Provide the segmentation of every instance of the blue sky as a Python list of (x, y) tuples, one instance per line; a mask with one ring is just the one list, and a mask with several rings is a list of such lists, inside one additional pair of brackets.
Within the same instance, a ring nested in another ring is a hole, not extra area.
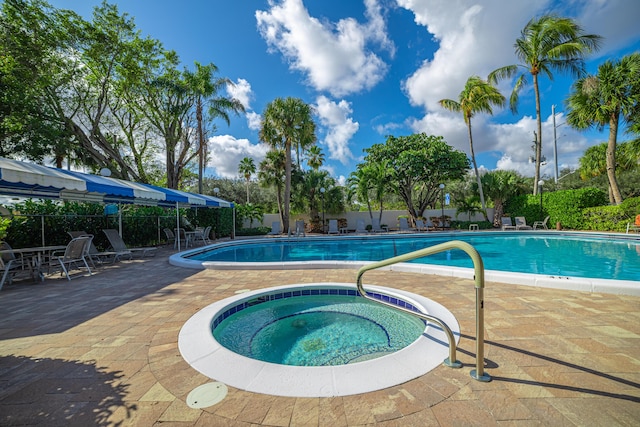
[[(516, 63), (513, 44), (530, 18), (552, 12), (575, 19), (588, 33), (604, 36), (603, 48), (587, 61), (588, 72), (596, 72), (600, 63), (640, 49), (640, 2), (636, 0), (567, 0), (563, 1), (461, 0), (254, 0), (250, 1), (172, 0), (116, 0), (119, 10), (132, 16), (142, 33), (161, 41), (167, 49), (176, 50), (185, 66), (192, 69), (194, 61), (217, 64), (220, 76), (228, 77), (237, 84), (229, 92), (243, 102), (247, 110), (246, 116), (232, 118), (231, 126), (219, 122), (217, 133), (209, 141), (213, 153), (207, 167), (207, 175), (238, 178), (237, 166), (243, 157), (253, 157), (258, 165), (268, 149), (257, 139), (260, 115), (268, 103), (278, 97), (296, 96), (315, 107), (318, 142), (326, 156), (326, 169), (341, 182), (362, 162), (363, 149), (384, 141), (387, 134), (398, 136), (421, 132), (444, 136), (447, 143), (469, 154), (467, 132), (462, 116), (443, 110), (437, 102), (444, 98), (457, 99), (469, 75), (485, 76), (498, 67)], [(518, 114), (496, 109), (493, 116), (479, 115), (472, 120), (476, 158), (481, 169), (514, 169), (526, 176), (533, 176), (534, 165), (529, 163), (535, 125), (535, 110), (532, 86), (521, 96)], [(575, 167), (585, 149), (606, 139), (609, 131), (578, 133), (563, 124), (564, 101), (574, 79), (557, 74), (552, 82), (542, 77), (543, 153), (549, 161), (542, 169), (543, 177), (554, 177), (552, 105), (556, 105), (558, 168)], [(74, 10), (88, 19), (99, 0), (50, 0), (54, 7)], [(509, 81), (499, 86), (506, 97), (510, 93)]]

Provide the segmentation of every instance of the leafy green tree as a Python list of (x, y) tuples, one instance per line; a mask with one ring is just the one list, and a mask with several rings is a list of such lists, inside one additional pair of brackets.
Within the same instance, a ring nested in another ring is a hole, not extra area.
[(496, 170), (487, 173), (482, 176), (482, 183), (485, 189), (487, 196), (493, 200), (494, 206), (494, 213), (493, 224), (496, 228), (501, 226), (501, 219), (504, 214), (504, 205), (507, 200), (512, 197), (522, 193), (524, 185), (524, 180), (516, 171)]
[(223, 77), (217, 77), (218, 67), (212, 63), (206, 65), (202, 65), (196, 61), (194, 72), (185, 71), (185, 78), (187, 86), (193, 97), (194, 106), (197, 126), (198, 154), (198, 174), (199, 180), (198, 191), (202, 193), (202, 176), (206, 149), (205, 132), (203, 128), (204, 121), (203, 113), (203, 109), (207, 108), (209, 122), (219, 118), (230, 125), (230, 113), (240, 113), (245, 111), (244, 107), (240, 101), (234, 98), (222, 96), (220, 93), (227, 85), (234, 85), (230, 79)]
[(484, 113), (493, 114), (492, 105), (501, 107), (505, 105), (506, 100), (496, 87), (486, 82), (477, 76), (473, 76), (468, 79), (462, 92), (461, 92), (457, 101), (449, 99), (442, 99), (439, 102), (442, 107), (451, 111), (462, 113), (467, 126), (471, 158), (477, 183), (482, 210), (487, 221), (486, 205), (482, 186), (477, 166), (474, 150), (471, 123), (471, 118), (478, 113)]
[(358, 165), (356, 172), (352, 173), (348, 180), (348, 184), (360, 202), (366, 203), (371, 219), (373, 219), (372, 201), (376, 202), (379, 208), (378, 220), (382, 220), (382, 213), (384, 209), (384, 198), (389, 191), (393, 191), (393, 187), (390, 183), (394, 172), (389, 166), (389, 162), (385, 160), (380, 162), (371, 162)]
[(241, 161), (238, 168), (240, 174), (245, 177), (246, 182), (247, 192), (247, 204), (249, 204), (249, 185), (251, 177), (256, 171), (256, 167), (253, 159), (249, 157), (244, 157)]
[(638, 119), (634, 117), (640, 109), (640, 53), (635, 53), (626, 56), (617, 62), (609, 60), (598, 67), (598, 74), (580, 78), (574, 85), (573, 90), (566, 101), (568, 109), (567, 122), (576, 129), (587, 129), (593, 127), (602, 130), (605, 126), (609, 126), (609, 135), (606, 151), (606, 171), (609, 183), (611, 203), (620, 204), (623, 200), (616, 177), (616, 155), (617, 137), (621, 119), (630, 122)]
[(292, 165), (291, 152), (294, 147), (304, 147), (312, 144), (316, 140), (315, 131), (315, 124), (311, 115), (311, 107), (298, 98), (287, 97), (289, 98), (277, 98), (268, 104), (264, 111), (260, 132), (260, 139), (273, 148), (284, 150), (285, 156), (285, 180), (282, 220), (284, 233), (288, 231), (290, 211)]
[(321, 148), (317, 145), (312, 145), (307, 151), (307, 163), (313, 170), (317, 170), (323, 165), (325, 160), (325, 156)]
[(365, 159), (366, 164), (386, 164), (391, 172), (389, 181), (393, 192), (397, 194), (403, 200), (409, 213), (414, 220), (422, 215), (427, 206), (434, 206), (440, 192), (439, 184), (448, 181), (462, 178), (469, 169), (469, 161), (465, 153), (454, 149), (446, 143), (442, 136), (430, 136), (423, 133), (400, 137), (388, 136), (385, 144), (375, 144), (365, 150), (366, 154)]
[(540, 169), (542, 158), (542, 125), (540, 100), (539, 77), (541, 73), (553, 81), (553, 71), (568, 72), (575, 76), (581, 76), (585, 73), (584, 57), (599, 48), (601, 37), (597, 35), (584, 34), (582, 28), (571, 19), (550, 15), (544, 15), (538, 18), (532, 18), (525, 26), (515, 44), (515, 53), (521, 64), (504, 66), (489, 74), (489, 82), (494, 83), (503, 78), (512, 78), (521, 68), (525, 71), (517, 78), (510, 97), (510, 108), (516, 114), (518, 100), (520, 91), (527, 85), (527, 73), (532, 76), (535, 95), (537, 129), (536, 136), (536, 160), (533, 190), (535, 196), (538, 192), (538, 182), (540, 178)]
[(277, 203), (278, 212), (282, 220), (283, 216), (283, 195), (285, 184), (285, 167), (286, 160), (284, 150), (277, 149), (268, 150), (264, 160), (259, 165), (258, 179), (263, 187), (271, 187), (275, 190)]

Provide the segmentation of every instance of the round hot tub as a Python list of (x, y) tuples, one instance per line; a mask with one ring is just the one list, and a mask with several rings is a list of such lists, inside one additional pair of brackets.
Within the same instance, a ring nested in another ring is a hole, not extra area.
[[(209, 305), (190, 318), (179, 333), (179, 348), (184, 359), (194, 368), (208, 377), (246, 391), (284, 396), (319, 397), (351, 395), (386, 388), (419, 377), (442, 363), (448, 356), (447, 336), (437, 325), (424, 322), (418, 318), (367, 300), (358, 295), (355, 285), (335, 283), (282, 286), (244, 293)], [(386, 302), (436, 317), (445, 322), (458, 339), (459, 327), (454, 316), (440, 304), (416, 294), (374, 286), (367, 286), (368, 295)]]

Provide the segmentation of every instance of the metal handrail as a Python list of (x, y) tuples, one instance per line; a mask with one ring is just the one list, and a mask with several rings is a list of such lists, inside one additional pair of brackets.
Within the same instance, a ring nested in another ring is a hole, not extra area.
[(374, 298), (367, 293), (362, 284), (362, 276), (367, 271), (389, 266), (393, 264), (404, 262), (452, 249), (459, 249), (467, 253), (473, 261), (474, 267), (474, 277), (476, 293), (476, 369), (471, 371), (470, 376), (479, 381), (486, 382), (491, 381), (491, 377), (484, 372), (484, 303), (483, 299), (484, 287), (484, 268), (482, 259), (476, 249), (468, 243), (454, 240), (387, 259), (369, 264), (359, 269), (357, 275), (357, 287), (361, 296), (373, 301), (438, 324), (442, 327), (448, 337), (449, 345), (449, 356), (443, 363), (448, 366), (458, 368), (463, 365), (456, 359), (456, 346), (453, 334), (449, 327), (441, 320), (429, 315), (417, 312)]

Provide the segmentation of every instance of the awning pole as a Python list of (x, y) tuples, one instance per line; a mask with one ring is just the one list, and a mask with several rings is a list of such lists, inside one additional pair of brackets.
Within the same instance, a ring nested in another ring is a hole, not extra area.
[(180, 224), (179, 217), (178, 202), (176, 202), (176, 225), (177, 223), (176, 230), (176, 235), (175, 237), (177, 241), (177, 248), (179, 253), (180, 251)]
[(122, 225), (122, 220), (121, 205), (122, 204), (118, 203), (118, 214), (119, 230), (119, 234), (122, 238), (123, 234)]

